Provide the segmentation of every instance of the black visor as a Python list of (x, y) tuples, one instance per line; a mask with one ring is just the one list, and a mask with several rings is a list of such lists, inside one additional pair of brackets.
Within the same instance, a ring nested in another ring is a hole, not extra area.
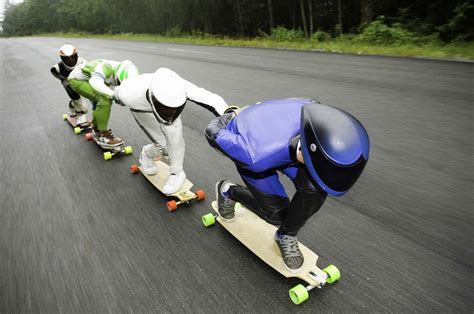
[(315, 153), (311, 154), (312, 162), (316, 169), (317, 173), (320, 178), (327, 186), (333, 190), (341, 192), (348, 191), (358, 179), (364, 168), (367, 161), (362, 156), (353, 164), (346, 166), (337, 165), (327, 158), (322, 151), (318, 148)]
[(184, 109), (185, 103), (184, 103), (180, 106), (175, 108), (164, 105), (164, 104), (157, 100), (155, 96), (150, 92), (151, 98), (150, 96), (151, 100), (154, 110), (152, 111), (154, 112), (156, 116), (157, 114), (161, 120), (164, 120), (164, 122), (170, 124), (174, 122), (177, 119)]
[(77, 63), (78, 57), (77, 53), (70, 56), (60, 56), (64, 64), (70, 67), (74, 67)]
[[(362, 172), (367, 162), (362, 155), (352, 165), (340, 165), (335, 163), (327, 157), (321, 148), (318, 141), (315, 137), (313, 132), (309, 128), (305, 128), (304, 132), (306, 144), (304, 144), (313, 146), (306, 149), (310, 156), (311, 164), (317, 175), (323, 182), (326, 185), (331, 189), (335, 191), (342, 192), (348, 191), (358, 179)], [(309, 163), (306, 159), (304, 163)]]

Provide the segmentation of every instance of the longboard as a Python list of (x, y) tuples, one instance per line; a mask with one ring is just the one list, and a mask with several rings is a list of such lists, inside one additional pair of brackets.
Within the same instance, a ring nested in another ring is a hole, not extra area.
[(92, 141), (92, 140), (100, 147), (105, 150), (107, 150), (103, 153), (103, 157), (105, 161), (112, 159), (112, 157), (117, 155), (123, 153), (126, 155), (129, 155), (133, 153), (133, 148), (130, 146), (124, 146), (124, 144), (122, 144), (118, 146), (113, 146), (107, 147), (102, 144), (99, 144), (97, 136), (92, 132), (90, 132), (85, 134), (85, 139), (88, 141)]
[(63, 120), (68, 121), (71, 126), (73, 127), (74, 131), (75, 134), (79, 134), (84, 131), (89, 130), (92, 124), (92, 121), (90, 117), (87, 117), (87, 124), (78, 125), (77, 122), (77, 121), (80, 116), (81, 115), (77, 115), (73, 117), (68, 114), (63, 114)]
[[(175, 211), (178, 207), (178, 205), (185, 203), (189, 204), (190, 201), (195, 200), (200, 201), (205, 199), (205, 193), (201, 190), (197, 190), (196, 192), (192, 192), (191, 189), (194, 185), (187, 178), (182, 187), (176, 193), (170, 194), (164, 194), (167, 196), (173, 197), (179, 200), (171, 200), (167, 202), (167, 207), (170, 212)], [(165, 183), (168, 178), (170, 173), (169, 166), (165, 163), (157, 159), (156, 163), (158, 170), (157, 174), (153, 175), (148, 175), (144, 173), (142, 167), (135, 164), (130, 166), (130, 169), (133, 174), (140, 172), (163, 194), (163, 190)]]
[(270, 224), (265, 221), (239, 203), (236, 204), (236, 208), (235, 219), (231, 221), (226, 221), (219, 216), (216, 201), (212, 201), (212, 207), (215, 213), (206, 214), (202, 218), (203, 224), (208, 227), (214, 224), (216, 220), (229, 232), (243, 244), (263, 261), (275, 270), (287, 278), (296, 277), (306, 282), (309, 286), (298, 285), (289, 290), (289, 295), (292, 301), (296, 304), (300, 304), (309, 298), (308, 291), (317, 288), (321, 288), (327, 283), (332, 283), (336, 281), (341, 277), (339, 271), (333, 264), (322, 270), (317, 265), (318, 255), (301, 243), (299, 241), (299, 247), (304, 257), (304, 263), (301, 269), (295, 273), (291, 271), (285, 266), (279, 249), (274, 239), (275, 234), (277, 227)]

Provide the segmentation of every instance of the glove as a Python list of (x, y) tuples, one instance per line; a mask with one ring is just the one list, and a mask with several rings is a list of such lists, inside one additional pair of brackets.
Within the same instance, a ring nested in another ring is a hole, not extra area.
[(126, 105), (122, 103), (119, 98), (117, 94), (117, 88), (114, 92), (114, 93), (111, 98), (112, 101), (117, 104), (121, 106), (125, 106)]

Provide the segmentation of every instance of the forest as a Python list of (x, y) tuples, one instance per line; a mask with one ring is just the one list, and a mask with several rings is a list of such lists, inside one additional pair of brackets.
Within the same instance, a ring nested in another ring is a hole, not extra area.
[(167, 36), (217, 36), (233, 38), (246, 38), (265, 37), (280, 40), (304, 39), (324, 40), (344, 36), (361, 40), (379, 41), (383, 44), (435, 41), (442, 43), (472, 41), (474, 34), (474, 6), (471, 1), (458, 0), (283, 0), (83, 0), (26, 0), (21, 4), (7, 5), (3, 27), (5, 36), (17, 36), (59, 32), (78, 32), (94, 34), (157, 34)]

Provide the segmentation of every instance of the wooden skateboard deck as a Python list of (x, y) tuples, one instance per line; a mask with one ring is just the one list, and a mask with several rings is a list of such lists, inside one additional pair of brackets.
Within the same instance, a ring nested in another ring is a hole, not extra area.
[[(318, 255), (301, 243), (299, 241), (299, 247), (304, 257), (304, 263), (301, 269), (297, 272), (291, 272), (284, 264), (279, 248), (274, 239), (277, 227), (270, 224), (242, 205), (236, 206), (235, 219), (231, 221), (226, 221), (219, 216), (217, 206), (217, 201), (212, 201), (212, 207), (216, 213), (212, 215), (222, 226), (243, 244), (263, 261), (275, 270), (287, 278), (296, 277), (306, 282), (309, 286), (298, 285), (289, 290), (289, 294), (292, 301), (296, 304), (300, 304), (309, 298), (308, 291), (317, 288), (321, 288), (327, 283), (332, 283), (336, 281), (341, 277), (339, 271), (333, 264), (322, 270), (317, 265)], [(204, 223), (206, 216), (213, 214), (203, 216), (203, 223), (207, 226), (212, 225), (214, 220), (212, 218), (210, 224)]]
[[(193, 183), (186, 179), (181, 189), (176, 192), (172, 194), (165, 194), (167, 196), (173, 197), (178, 199), (178, 202), (174, 201), (169, 201), (167, 204), (169, 211), (173, 211), (177, 209), (177, 205), (184, 203), (188, 203), (192, 200), (202, 200), (206, 197), (202, 190), (196, 191), (196, 193), (191, 191), (192, 186), (193, 188)], [(170, 174), (169, 165), (163, 162), (158, 160), (156, 163), (158, 170), (157, 174), (153, 175), (148, 175), (144, 173), (141, 166), (133, 165), (132, 164), (131, 169), (132, 173), (136, 173), (138, 169), (160, 192), (164, 194), (163, 192), (164, 185)]]
[[(311, 285), (319, 286), (325, 281), (327, 277), (326, 273), (316, 266), (318, 258), (318, 255), (299, 242), (300, 249), (304, 257), (304, 264), (301, 270), (297, 273), (290, 272), (285, 266), (278, 247), (274, 239), (277, 227), (266, 222), (251, 211), (242, 206), (236, 209), (236, 219), (230, 222), (225, 221), (219, 216), (216, 220), (236, 238), (262, 260), (278, 272), (287, 278), (296, 277), (306, 282)], [(212, 206), (215, 212), (218, 213), (216, 201), (212, 201)]]
[(88, 125), (83, 126), (79, 126), (77, 123), (77, 121), (79, 117), (78, 115), (73, 117), (72, 117), (68, 114), (63, 114), (63, 119), (69, 122), (70, 125), (74, 128), (74, 132), (77, 134), (81, 133), (82, 131), (90, 129), (90, 127), (92, 123), (92, 121), (90, 117), (87, 117), (87, 119)]
[(85, 139), (88, 141), (93, 141), (101, 148), (106, 151), (103, 155), (104, 160), (108, 160), (112, 159), (112, 157), (121, 153), (128, 155), (133, 153), (133, 150), (131, 146), (124, 146), (124, 144), (119, 145), (119, 146), (108, 147), (101, 145), (98, 141), (97, 136), (92, 132), (90, 132), (85, 134)]

